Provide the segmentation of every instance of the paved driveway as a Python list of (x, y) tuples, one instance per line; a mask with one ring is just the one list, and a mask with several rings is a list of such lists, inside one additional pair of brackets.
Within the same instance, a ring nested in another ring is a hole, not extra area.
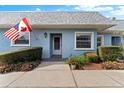
[(63, 87), (61, 88), (65, 87), (69, 88), (78, 87), (124, 87), (124, 72), (123, 70), (117, 71), (119, 70), (114, 71), (116, 70), (98, 70), (75, 70), (71, 71), (68, 65), (66, 64), (54, 62), (50, 63), (44, 62), (36, 69), (32, 71), (28, 72), (15, 72), (7, 74), (0, 74), (0, 87)]

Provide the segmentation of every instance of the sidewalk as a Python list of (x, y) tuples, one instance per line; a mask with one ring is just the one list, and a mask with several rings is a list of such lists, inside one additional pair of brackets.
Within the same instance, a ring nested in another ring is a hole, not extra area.
[(102, 87), (100, 88), (107, 88), (112, 87), (110, 88), (117, 87), (124, 87), (124, 71), (116, 71), (112, 70), (114, 71), (110, 70), (109, 71), (107, 70), (86, 70), (78, 71), (80, 70), (76, 71), (77, 70), (73, 71), (72, 71), (74, 75), (75, 80), (77, 85), (77, 87), (85, 87), (83, 88), (87, 87), (96, 88)]
[(32, 71), (28, 72), (15, 72), (7, 74), (0, 74), (0, 87), (25, 87), (34, 87), (38, 88), (47, 87), (54, 88), (58, 87), (62, 88), (67, 87), (67, 88), (82, 87), (94, 87), (92, 88), (101, 87), (124, 87), (124, 71), (122, 70), (112, 70), (107, 71), (109, 70), (75, 70), (71, 71), (68, 65), (66, 64), (54, 62), (55, 63), (49, 63), (45, 62), (47, 63), (42, 63), (38, 68)]

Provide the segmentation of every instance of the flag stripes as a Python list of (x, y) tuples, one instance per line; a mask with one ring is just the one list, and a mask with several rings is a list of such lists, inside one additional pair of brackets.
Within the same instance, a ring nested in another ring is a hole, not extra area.
[(8, 33), (12, 33), (10, 32), (14, 30), (14, 28), (11, 28), (11, 29), (5, 32), (4, 35), (6, 36), (10, 34)]
[(18, 31), (16, 32), (8, 38), (10, 39), (10, 40), (14, 38), (12, 37), (14, 37), (20, 34), (19, 33)]
[(14, 41), (16, 41), (18, 39), (19, 35), (18, 35), (14, 37), (13, 40)]
[(6, 32), (4, 33), (4, 37), (5, 36), (9, 39), (13, 41), (17, 40), (19, 35), (19, 31), (13, 27), (14, 28), (12, 28)]

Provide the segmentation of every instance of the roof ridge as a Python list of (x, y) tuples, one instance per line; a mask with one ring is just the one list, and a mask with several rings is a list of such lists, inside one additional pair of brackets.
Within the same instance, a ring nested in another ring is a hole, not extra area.
[(95, 11), (89, 12), (91, 11), (20, 11), (22, 12), (18, 11), (3, 11), (5, 12), (0, 12), (0, 18), (1, 16), (0, 24), (11, 24), (17, 22), (19, 20), (21, 20), (21, 18), (28, 17), (28, 18), (32, 25), (33, 24), (88, 24), (86, 25), (91, 24), (96, 24), (94, 25), (99, 24), (114, 25), (114, 23), (106, 18), (107, 17), (101, 16), (103, 15)]

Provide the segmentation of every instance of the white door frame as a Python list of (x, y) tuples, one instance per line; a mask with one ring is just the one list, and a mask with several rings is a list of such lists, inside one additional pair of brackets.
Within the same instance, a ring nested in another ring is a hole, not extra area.
[[(61, 55), (61, 43), (62, 39), (61, 41), (61, 35), (53, 35), (52, 44), (52, 54), (55, 55)], [(54, 39), (55, 37), (59, 37), (60, 39), (60, 49), (58, 50), (54, 50)]]

